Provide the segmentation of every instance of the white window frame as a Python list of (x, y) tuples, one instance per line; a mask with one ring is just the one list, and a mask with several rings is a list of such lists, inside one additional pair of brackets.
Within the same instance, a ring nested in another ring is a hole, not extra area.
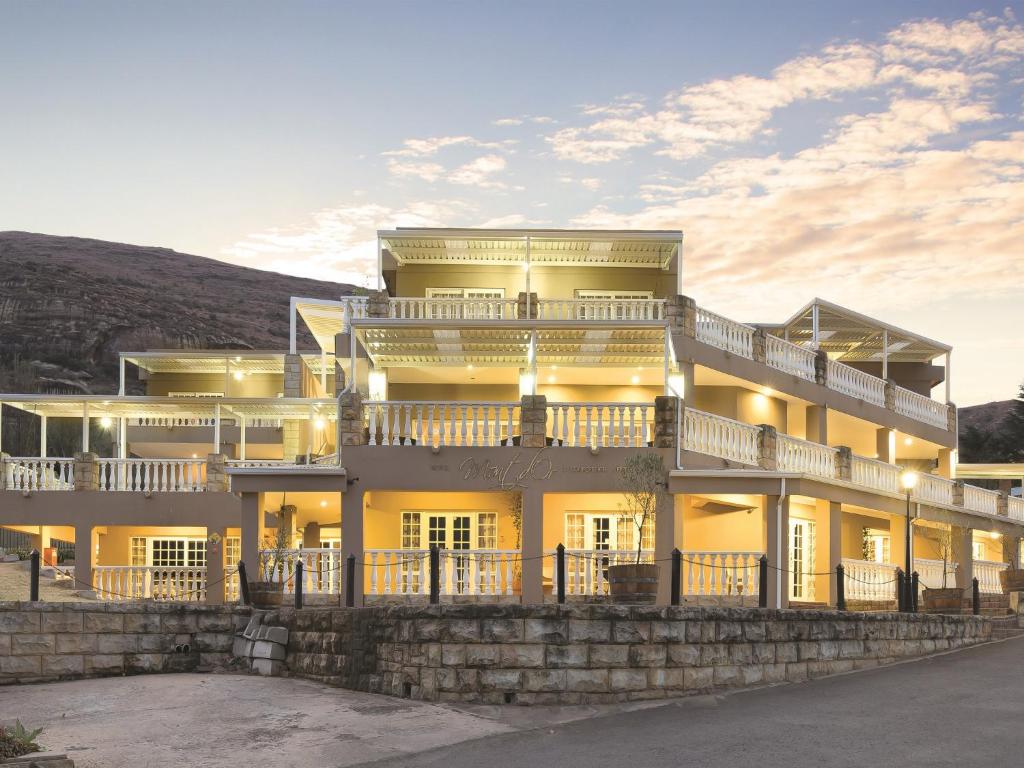
[[(619, 302), (635, 300), (649, 300), (653, 298), (653, 291), (630, 291), (591, 289), (575, 289), (575, 299), (586, 301), (598, 301)], [(613, 308), (611, 313), (607, 312), (605, 308), (598, 304), (585, 304), (578, 307), (577, 319), (584, 320), (619, 320), (626, 319), (627, 308), (621, 305)]]
[[(804, 518), (789, 518), (789, 557), (790, 577), (790, 599), (798, 601), (814, 601), (816, 593), (815, 584), (816, 579), (813, 575), (816, 556), (816, 526), (815, 521)], [(797, 561), (797, 549), (795, 539), (798, 527), (802, 527), (800, 561)]]
[[(427, 287), (426, 292), (427, 299), (442, 299), (463, 300), (468, 299), (491, 300), (503, 300), (505, 296), (504, 288), (472, 288), (464, 287), (442, 288), (433, 288)], [(503, 319), (504, 313), (504, 307), (500, 305), (496, 311), (490, 310), (482, 312), (476, 308), (464, 307), (452, 307), (447, 309), (440, 306), (432, 306), (430, 310), (431, 319)]]
[[(496, 549), (499, 538), (499, 516), (495, 510), (431, 510), (417, 509), (415, 510), (402, 510), (400, 517), (400, 540), (402, 549), (428, 550), (430, 545), (429, 517), (444, 517), (446, 521), (445, 538), (450, 546), (454, 518), (469, 517), (469, 550), (486, 549)], [(487, 531), (482, 530), (481, 519), (485, 516), (493, 516), (494, 546), (482, 546), (481, 536)], [(404, 529), (407, 524), (418, 529), (414, 535), (411, 530), (407, 533)], [(410, 536), (415, 536), (416, 544), (410, 543)]]
[[(564, 541), (569, 542), (577, 538), (569, 533), (570, 516), (583, 516), (583, 550), (588, 551), (597, 549), (595, 536), (596, 530), (595, 522), (599, 519), (607, 519), (611, 522), (607, 550), (634, 550), (635, 544), (636, 525), (631, 516), (614, 511), (567, 510), (563, 525)], [(654, 551), (655, 520), (651, 520), (644, 526), (644, 538), (651, 547), (645, 547), (642, 551)]]
[(866, 538), (873, 552), (873, 558), (868, 561), (882, 564), (886, 564), (890, 562), (891, 556), (891, 537), (889, 533), (869, 529), (866, 535)]
[[(202, 537), (174, 536), (155, 536), (146, 538), (147, 566), (154, 567), (154, 551), (156, 542), (174, 542), (183, 544), (181, 550), (184, 556), (184, 563), (179, 565), (161, 566), (156, 567), (176, 568), (181, 567), (189, 568), (206, 566), (206, 539)], [(203, 558), (201, 563), (196, 561), (194, 554), (199, 551), (198, 547), (191, 546), (202, 542)]]

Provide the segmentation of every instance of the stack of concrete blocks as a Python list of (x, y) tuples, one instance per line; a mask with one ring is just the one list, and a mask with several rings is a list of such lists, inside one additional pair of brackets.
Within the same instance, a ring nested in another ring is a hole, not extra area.
[(280, 676), (286, 668), (285, 661), (289, 634), (289, 630), (285, 627), (265, 625), (261, 614), (254, 614), (242, 632), (235, 637), (233, 648), (233, 655), (247, 663), (249, 669), (263, 676)]

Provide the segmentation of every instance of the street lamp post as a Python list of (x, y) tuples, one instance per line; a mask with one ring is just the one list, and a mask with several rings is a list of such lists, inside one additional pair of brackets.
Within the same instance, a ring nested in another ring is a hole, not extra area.
[(918, 481), (917, 472), (907, 471), (901, 475), (901, 484), (906, 493), (905, 555), (905, 592), (904, 607), (907, 612), (913, 612), (912, 557), (912, 528), (911, 505), (911, 494)]

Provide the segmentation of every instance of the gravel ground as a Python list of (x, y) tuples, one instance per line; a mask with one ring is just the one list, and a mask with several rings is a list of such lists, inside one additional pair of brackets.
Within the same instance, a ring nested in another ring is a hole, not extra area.
[[(29, 600), (29, 566), (28, 561), (9, 563), (0, 563), (0, 601), (23, 600)], [(77, 602), (85, 599), (75, 595), (71, 589), (59, 586), (50, 578), (40, 578), (40, 599), (49, 602)]]

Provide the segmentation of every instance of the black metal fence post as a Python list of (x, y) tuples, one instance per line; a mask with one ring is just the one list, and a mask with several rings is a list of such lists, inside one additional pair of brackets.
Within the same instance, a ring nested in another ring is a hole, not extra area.
[(246, 606), (251, 605), (249, 589), (249, 585), (247, 577), (245, 564), (242, 560), (237, 563), (237, 573), (239, 580), (239, 585), (241, 605)]
[(557, 601), (560, 605), (565, 602), (565, 548), (563, 544), (559, 543), (556, 548), (556, 568), (557, 590)]
[(981, 605), (979, 579), (975, 576), (972, 580), (972, 611), (973, 615), (980, 615), (981, 611)]
[(430, 549), (429, 558), (430, 598), (429, 596), (430, 604), (438, 604), (440, 595), (440, 553), (437, 545), (431, 545)]
[(918, 613), (919, 586), (919, 575), (917, 571), (914, 571), (910, 580), (910, 594), (908, 595), (910, 608), (911, 612)]
[(671, 553), (672, 557), (671, 574), (671, 605), (676, 606), (680, 605), (681, 577), (681, 553), (678, 548), (674, 548)]
[(837, 591), (836, 589), (837, 601), (837, 611), (846, 611), (847, 607), (846, 603), (845, 586), (845, 570), (843, 564), (836, 565)]
[(905, 575), (901, 568), (896, 568), (896, 575), (897, 609), (900, 612), (906, 612), (906, 592)]
[(300, 610), (303, 606), (303, 587), (304, 577), (303, 579), (304, 566), (301, 559), (296, 561), (294, 575), (295, 584), (294, 585), (294, 607)]
[(768, 561), (767, 557), (764, 553), (759, 560), (759, 574), (758, 597), (758, 604), (760, 608), (767, 608), (768, 602), (767, 588), (768, 576)]
[(40, 553), (34, 549), (30, 552), (30, 593), (29, 600), (34, 602), (39, 600), (40, 557)]
[(346, 564), (346, 575), (345, 579), (346, 595), (346, 607), (354, 607), (355, 599), (355, 570), (356, 562), (354, 554), (350, 554), (347, 559)]

